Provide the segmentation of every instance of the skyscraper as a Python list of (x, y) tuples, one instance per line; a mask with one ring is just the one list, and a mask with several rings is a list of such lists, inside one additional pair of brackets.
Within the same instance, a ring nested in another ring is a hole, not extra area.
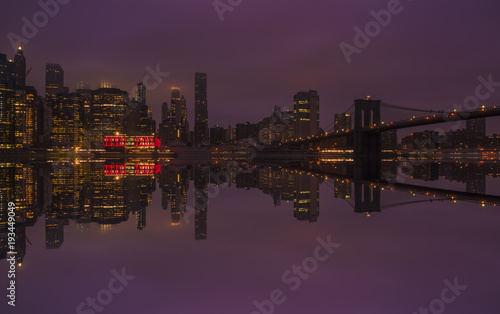
[(467, 141), (467, 147), (473, 149), (471, 148), (475, 148), (482, 147), (485, 141), (486, 133), (486, 118), (482, 118), (478, 119), (466, 120), (466, 128), (468, 140)]
[(177, 123), (181, 123), (182, 121), (182, 117), (181, 112), (182, 108), (181, 103), (181, 93), (180, 88), (176, 87), (172, 87), (171, 94), (171, 112), (173, 119), (174, 117)]
[(295, 183), (294, 188), (295, 192), (294, 201), (294, 217), (301, 221), (306, 220), (310, 222), (316, 222), (319, 215), (319, 179), (316, 177), (303, 174), (297, 174), (295, 178)]
[(187, 110), (186, 101), (179, 88), (177, 87), (172, 87), (171, 98), (171, 116), (175, 121), (175, 125), (174, 127), (177, 134), (176, 138), (178, 142), (186, 142), (188, 137), (189, 125), (187, 119)]
[(295, 129), (295, 138), (307, 138), (308, 136), (315, 135), (319, 133), (319, 97), (317, 91), (313, 90), (308, 91), (310, 92), (298, 92), (294, 97), (294, 107)]
[(45, 222), (45, 231), (46, 249), (57, 249), (61, 247), (64, 241), (64, 229), (63, 220), (55, 218), (50, 218), (46, 217)]
[(100, 88), (92, 92), (92, 104), (91, 111), (90, 128), (92, 132), (92, 141), (96, 144), (101, 144), (104, 135), (114, 135), (116, 132), (123, 133), (125, 126), (125, 118), (127, 102), (129, 101), (129, 97), (128, 93), (116, 88)]
[(170, 109), (168, 103), (169, 102), (163, 102), (162, 105), (162, 117), (161, 122), (167, 121), (170, 117)]
[(210, 170), (207, 166), (202, 168), (195, 169), (194, 183), (195, 189), (195, 240), (202, 240), (207, 239), (207, 226), (208, 194), (208, 186)]
[(220, 145), (225, 143), (226, 139), (226, 130), (222, 127), (218, 125), (216, 125), (210, 129), (210, 144), (213, 145)]
[(26, 112), (26, 126), (25, 143), (32, 145), (38, 143), (38, 129), (39, 125), (38, 120), (38, 112), (41, 102), (38, 96), (36, 89), (32, 86), (25, 86)]
[(348, 131), (352, 129), (352, 123), (351, 114), (347, 113), (343, 113), (341, 114), (335, 114), (334, 119), (334, 133)]
[(15, 98), (14, 105), (14, 119), (15, 123), (14, 127), (15, 147), (19, 148), (23, 147), (26, 130), (26, 102), (22, 94), (18, 94)]
[(481, 119), (476, 119), (466, 120), (466, 129), (467, 131), (472, 133), (472, 132), (480, 136), (485, 136), (486, 134), (486, 119), (484, 118), (479, 118)]
[(146, 104), (146, 89), (145, 85), (141, 82), (140, 82), (137, 84), (136, 99), (139, 103), (139, 104), (144, 105)]
[(76, 142), (78, 132), (79, 118), (78, 114), (81, 104), (78, 93), (59, 93), (52, 102), (52, 116), (53, 120), (51, 137), (57, 146), (66, 147), (73, 146)]
[(46, 88), (45, 92), (47, 101), (54, 99), (57, 94), (64, 92), (64, 72), (62, 68), (59, 64), (46, 64)]
[(209, 136), (208, 123), (207, 91), (207, 73), (200, 73), (196, 72), (195, 75), (195, 142), (198, 144), (207, 144)]
[(21, 45), (19, 45), (19, 47), (14, 59), (15, 69), (15, 73), (16, 89), (24, 89), (26, 82), (26, 62)]
[(8, 60), (6, 55), (0, 53), (0, 148), (9, 148), (13, 147), (15, 142), (14, 127), (14, 122), (15, 114), (14, 110), (15, 94), (15, 82), (14, 67), (13, 63)]

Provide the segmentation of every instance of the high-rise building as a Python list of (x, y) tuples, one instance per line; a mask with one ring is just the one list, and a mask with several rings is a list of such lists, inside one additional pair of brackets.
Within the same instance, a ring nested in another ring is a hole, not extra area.
[(466, 192), (471, 193), (486, 194), (486, 178), (485, 174), (481, 170), (479, 164), (475, 163), (471, 163), (462, 169), (466, 174), (467, 177), (466, 182)]
[(155, 122), (152, 118), (151, 112), (151, 108), (144, 104), (139, 103), (138, 101), (133, 99), (130, 103), (130, 105), (127, 111), (125, 121), (125, 133), (130, 136), (131, 135), (145, 135), (150, 136), (154, 135), (156, 131), (156, 127)]
[(78, 120), (78, 128), (77, 133), (78, 133), (76, 142), (79, 147), (87, 148), (91, 148), (91, 136), (89, 131), (91, 128), (91, 111), (93, 98), (92, 95), (92, 91), (89, 84), (84, 83), (79, 85), (79, 87), (86, 87), (84, 88), (77, 88), (76, 92), (80, 101), (79, 104), (78, 111), (77, 109), (79, 119)]
[(293, 124), (293, 120), (291, 120), (287, 112), (282, 110), (281, 106), (274, 106), (274, 109), (272, 115), (263, 119), (263, 120), (257, 123), (257, 139), (259, 143), (269, 144), (275, 142), (283, 142), (289, 138), (289, 123)]
[(381, 149), (386, 150), (393, 150), (397, 149), (397, 145), (398, 139), (396, 130), (388, 130), (390, 131), (382, 132), (381, 135)]
[(352, 185), (350, 181), (343, 179), (335, 179), (334, 188), (334, 197), (336, 198), (347, 199), (351, 198), (352, 192)]
[(294, 110), (288, 110), (283, 113), (282, 118), (286, 126), (286, 129), (285, 140), (289, 140), (295, 138), (295, 117)]
[(163, 145), (170, 145), (178, 142), (178, 126), (174, 117), (174, 112), (169, 107), (168, 102), (163, 102), (162, 107), (162, 120), (159, 126), (158, 133), (159, 131), (159, 136)]
[(26, 130), (26, 102), (22, 91), (21, 94), (17, 94), (15, 99), (14, 108), (14, 118), (15, 124), (14, 128), (15, 146), (17, 148), (22, 148), (24, 143), (25, 136)]
[(486, 135), (486, 118), (481, 118), (479, 119), (472, 119), (466, 121), (466, 129), (468, 138), (467, 143), (468, 148), (476, 148), (484, 146)]
[(145, 85), (141, 82), (140, 81), (137, 85), (136, 96), (136, 100), (140, 103), (138, 104), (145, 105), (146, 103), (146, 89)]
[(335, 114), (334, 119), (334, 131), (335, 133), (339, 132), (343, 132), (351, 130), (352, 127), (352, 123), (351, 114), (347, 113), (344, 113), (340, 114)]
[(207, 73), (195, 73), (195, 136), (195, 140), (196, 144), (207, 144), (209, 136), (208, 123), (208, 117), (207, 94)]
[[(5, 200), (15, 200), (16, 176), (16, 167), (14, 163), (5, 163), (0, 169), (0, 175), (2, 179), (0, 182), (0, 199)], [(8, 227), (8, 202), (2, 201), (0, 204), (0, 230), (6, 230)], [(0, 253), (0, 260), (1, 258), (1, 251)]]
[(176, 121), (177, 123), (181, 124), (183, 119), (182, 118), (182, 113), (181, 113), (183, 110), (181, 102), (181, 93), (180, 88), (176, 87), (172, 87), (171, 94), (171, 112), (172, 116)]
[(168, 103), (169, 102), (163, 102), (162, 105), (162, 117), (161, 121), (162, 123), (170, 118), (170, 109)]
[(0, 148), (13, 148), (15, 144), (15, 122), (15, 114), (14, 110), (15, 106), (15, 85), (14, 64), (8, 60), (6, 55), (0, 53)]
[(213, 145), (220, 145), (225, 143), (226, 139), (226, 132), (224, 128), (218, 125), (216, 125), (210, 129), (210, 144)]
[(310, 136), (315, 135), (319, 133), (319, 97), (317, 91), (313, 90), (308, 91), (310, 92), (298, 92), (294, 97), (294, 106), (295, 128), (295, 138), (306, 138)]
[(200, 240), (207, 239), (207, 221), (208, 199), (208, 186), (210, 170), (207, 166), (203, 168), (195, 169), (194, 183), (195, 189), (195, 240)]
[(226, 143), (233, 142), (231, 141), (235, 139), (235, 128), (232, 128), (230, 124), (226, 130), (225, 139)]
[(294, 187), (295, 191), (294, 204), (294, 215), (297, 219), (301, 221), (306, 220), (310, 222), (316, 222), (319, 215), (319, 180), (317, 177), (304, 174), (297, 174), (295, 178), (295, 183)]
[(46, 64), (46, 81), (45, 88), (46, 99), (49, 101), (57, 96), (58, 93), (64, 93), (64, 72), (62, 68), (59, 64)]
[(46, 249), (57, 249), (61, 247), (64, 241), (64, 229), (63, 220), (55, 218), (50, 218), (46, 217), (45, 222)]
[(67, 147), (74, 146), (78, 141), (78, 135), (80, 132), (79, 128), (81, 121), (79, 114), (81, 111), (80, 109), (83, 105), (78, 93), (59, 93), (53, 101), (52, 115), (53, 117), (51, 138), (54, 144), (59, 147)]
[(24, 91), (25, 95), (26, 106), (25, 125), (26, 130), (25, 135), (23, 142), (24, 144), (31, 145), (38, 143), (38, 118), (39, 116), (38, 111), (40, 107), (41, 101), (36, 89), (32, 86), (26, 86)]
[(26, 85), (26, 62), (21, 45), (19, 45), (19, 47), (14, 59), (15, 69), (15, 73), (16, 89), (23, 89)]
[(129, 101), (128, 93), (116, 88), (100, 88), (92, 92), (92, 100), (90, 128), (92, 132), (92, 140), (94, 144), (102, 144), (103, 135), (113, 135), (117, 133), (123, 133), (125, 128), (126, 108)]
[(177, 107), (177, 116), (176, 116), (180, 125), (184, 127), (188, 125), (187, 114), (187, 104), (184, 95), (182, 95)]
[(474, 119), (466, 120), (466, 129), (468, 132), (472, 132), (478, 134), (476, 135), (485, 136), (486, 134), (486, 120), (485, 118), (482, 118), (478, 119)]
[(15, 84), (17, 89), (14, 102), (14, 119), (15, 123), (14, 128), (14, 137), (15, 147), (21, 148), (25, 145), (29, 145), (33, 144), (34, 136), (33, 130), (35, 126), (33, 122), (36, 122), (37, 108), (38, 96), (36, 91), (33, 87), (29, 87), (29, 95), (25, 92), (28, 88), (24, 86), (16, 85), (18, 84), (25, 84), (24, 78), (22, 81)]
[(244, 122), (246, 123), (240, 123), (236, 124), (236, 140), (238, 141), (256, 137), (257, 135), (257, 124), (253, 124), (249, 122)]
[(142, 104), (138, 106), (138, 107), (140, 115), (140, 122), (139, 126), (140, 128), (140, 132), (147, 135), (153, 135), (155, 132), (155, 123), (153, 119), (152, 121), (152, 112), (150, 107), (144, 104)]
[(171, 94), (171, 117), (175, 120), (174, 131), (176, 134), (176, 141), (182, 143), (187, 142), (189, 129), (189, 125), (187, 119), (187, 108), (186, 101), (179, 88), (173, 86)]

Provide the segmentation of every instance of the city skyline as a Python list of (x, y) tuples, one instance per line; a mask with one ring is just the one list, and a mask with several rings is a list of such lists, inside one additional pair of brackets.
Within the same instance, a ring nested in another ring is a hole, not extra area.
[[(217, 125), (209, 128), (207, 73), (196, 72), (194, 76), (195, 103), (194, 114), (194, 128), (190, 128), (187, 102), (183, 92), (179, 87), (172, 87), (170, 102), (163, 102), (159, 126), (153, 116), (152, 107), (147, 105), (148, 83), (139, 82), (130, 93), (103, 81), (97, 89), (90, 89), (89, 85), (81, 82), (74, 93), (64, 84), (64, 69), (58, 64), (46, 64), (45, 79), (45, 99), (38, 98), (35, 88), (26, 85), (26, 78), (32, 69), (26, 70), (26, 60), (20, 44), (14, 62), (2, 54), (2, 108), (3, 136), (10, 139), (2, 140), (2, 147), (10, 148), (28, 146), (88, 148), (99, 146), (128, 147), (124, 136), (157, 136), (161, 141), (151, 139), (146, 142), (155, 143), (155, 147), (186, 145), (201, 146), (211, 144), (237, 144), (244, 140), (253, 140), (257, 143), (274, 145), (323, 135), (328, 136), (332, 125), (335, 133), (341, 133), (368, 127), (387, 127), (394, 123), (403, 128), (416, 117), (397, 122), (383, 122), (381, 108), (431, 113), (445, 114), (443, 122), (454, 125), (449, 132), (447, 128), (415, 132), (408, 136), (400, 133), (401, 146), (396, 132), (384, 133), (380, 140), (390, 145), (384, 149), (412, 149), (416, 146), (431, 148), (498, 148), (498, 132), (487, 137), (486, 119), (467, 120), (463, 129), (463, 122), (455, 123), (451, 120), (457, 111), (462, 119), (467, 119), (470, 113), (462, 113), (462, 107), (440, 111), (433, 109), (409, 108), (374, 100), (368, 95), (365, 100), (357, 99), (343, 114), (335, 113), (333, 122), (323, 129), (320, 126), (320, 98), (316, 90), (300, 91), (294, 96), (293, 111), (276, 105), (271, 116), (256, 123), (243, 122), (233, 123), (234, 133), (230, 123), (227, 130)], [(480, 101), (491, 93), (481, 94), (482, 90), (494, 91), (490, 74), (488, 82), (482, 77), (473, 97), (468, 96), (465, 109), (471, 109), (481, 116), (484, 110), (488, 117), (496, 116), (496, 106), (486, 108)], [(352, 138), (346, 142), (336, 142), (334, 146), (341, 149), (352, 147)], [(413, 128), (424, 127), (426, 119), (439, 120), (441, 116), (424, 117), (424, 121), (415, 124)], [(354, 126), (348, 112), (354, 110)], [(108, 137), (114, 135), (124, 137), (114, 139)], [(377, 144), (373, 147), (375, 151), (382, 146)], [(136, 141), (136, 147), (143, 147), (141, 138), (141, 145)], [(111, 140), (101, 141), (105, 135)], [(429, 143), (416, 145), (417, 141)], [(394, 139), (386, 139), (389, 133)]]
[(311, 313), (416, 313), (497, 314), (500, 302), (492, 292), (497, 291), (500, 232), (500, 42), (495, 35), (500, 28), (499, 1), (361, 0), (148, 0), (134, 1), (112, 0), (3, 0), (0, 7), (0, 260), (4, 293), (0, 313), (87, 313), (201, 313), (300, 314)]
[[(91, 39), (85, 31), (86, 25), (89, 32), (98, 25), (109, 22), (104, 14), (112, 12), (112, 2), (100, 5), (103, 15), (98, 15), (91, 10), (92, 6), (71, 2), (61, 7), (59, 13), (24, 46), (28, 64), (33, 70), (28, 80), (39, 90), (43, 85), (43, 67), (46, 63), (57, 62), (65, 69), (69, 88), (73, 88), (80, 80), (91, 81), (94, 88), (101, 79), (106, 79), (128, 91), (146, 75), (148, 66), (154, 70), (159, 63), (161, 71), (171, 73), (157, 88), (149, 92), (154, 115), (158, 116), (162, 102), (167, 100), (170, 87), (179, 86), (185, 93), (189, 111), (194, 109), (194, 93), (191, 74), (198, 71), (210, 73), (210, 103), (217, 115), (212, 115), (210, 125), (227, 125), (229, 121), (259, 121), (260, 115), (246, 108), (258, 108), (260, 113), (275, 105), (292, 107), (292, 96), (299, 90), (315, 89), (322, 96), (324, 113), (320, 125), (328, 124), (335, 113), (342, 112), (352, 99), (367, 95), (412, 107), (425, 106), (446, 109), (474, 92), (477, 76), (493, 74), (494, 79), (500, 71), (494, 56), (498, 43), (489, 41), (490, 34), (483, 29), (496, 29), (498, 21), (490, 14), (497, 9), (497, 3), (486, 3), (480, 6), (464, 1), (457, 3), (451, 8), (442, 4), (433, 4), (433, 14), (419, 30), (410, 27), (416, 19), (423, 14), (428, 4), (422, 3), (407, 5), (401, 14), (393, 17), (391, 24), (348, 64), (338, 46), (342, 42), (352, 43), (356, 26), (362, 27), (372, 19), (370, 10), (379, 11), (386, 7), (387, 1), (332, 4), (314, 1), (302, 7), (297, 0), (291, 3), (242, 4), (221, 23), (210, 2), (200, 2), (200, 6), (176, 3), (178, 16), (167, 10), (161, 20), (158, 10), (169, 5), (150, 1), (140, 5), (140, 9), (153, 14), (149, 22), (144, 21), (137, 29), (112, 32), (118, 39), (108, 40), (109, 32), (93, 33), (92, 45), (85, 44)], [(22, 22), (16, 16), (26, 15), (28, 19), (40, 8), (34, 0), (27, 8), (13, 1), (4, 5), (14, 13), (0, 22), (2, 28), (14, 33), (21, 33)], [(205, 29), (198, 35), (182, 29), (174, 31), (175, 21), (182, 17), (197, 24), (206, 23)], [(257, 39), (247, 27), (250, 18), (263, 17), (262, 25), (257, 29), (272, 28), (269, 35)], [(295, 52), (283, 49), (296, 38), (297, 34), (309, 35), (311, 39), (310, 45)], [(319, 14), (313, 25), (303, 23), (286, 29), (296, 18), (292, 10), (300, 7), (304, 18)], [(451, 15), (456, 17), (450, 21), (446, 20), (446, 29), (456, 29), (452, 32), (444, 30), (430, 37), (429, 29), (443, 25), (442, 17)], [(173, 43), (174, 33), (180, 42), (174, 50), (168, 49), (156, 39), (163, 35)], [(0, 51), (13, 58), (15, 52), (6, 36), (0, 44)], [(125, 14), (114, 23), (122, 23), (131, 18), (130, 13), (138, 4), (120, 6)], [(67, 38), (70, 31), (74, 36), (72, 47), (50, 40), (55, 36)], [(469, 20), (469, 11), (482, 16), (482, 25), (459, 22)], [(134, 48), (134, 41), (141, 33), (148, 49)], [(413, 46), (405, 48), (397, 44), (401, 39), (412, 38)], [(338, 4), (343, 6), (345, 16), (340, 16), (334, 9)], [(392, 87), (402, 81), (406, 81), (405, 88), (396, 90)], [(458, 45), (470, 45), (476, 49), (451, 49)], [(246, 74), (240, 84), (234, 84), (234, 78), (242, 74)], [(118, 51), (127, 41), (130, 52), (124, 53)], [(495, 103), (500, 97), (495, 94), (485, 102)], [(468, 67), (457, 67), (454, 60), (461, 60)], [(266, 48), (247, 49), (257, 43)], [(268, 74), (264, 77), (258, 73), (265, 67)], [(88, 25), (89, 17), (95, 17), (95, 24)], [(441, 58), (446, 53), (450, 53), (454, 58)], [(387, 73), (382, 80), (378, 78), (378, 73)], [(439, 41), (443, 35), (449, 40), (445, 43)], [(206, 53), (192, 48), (200, 45)], [(259, 96), (252, 94), (253, 90), (260, 90)], [(262, 66), (254, 62), (259, 59), (263, 60)], [(305, 30), (293, 33), (299, 26)], [(282, 27), (272, 26), (279, 22)], [(434, 47), (427, 52), (426, 46)], [(235, 68), (236, 61), (242, 65)], [(396, 73), (396, 68), (405, 71)], [(271, 12), (276, 20), (270, 19)], [(238, 38), (232, 30), (238, 31)], [(324, 26), (332, 24), (333, 28)]]
[[(215, 163), (192, 165), (174, 164), (120, 164), (115, 161), (81, 163), (72, 165), (54, 164), (50, 166), (39, 164), (26, 167), (16, 163), (2, 164), (0, 172), (6, 179), (4, 195), (15, 192), (22, 228), (16, 237), (19, 241), (17, 261), (20, 270), (26, 250), (26, 230), (45, 222), (45, 249), (59, 249), (64, 243), (65, 229), (76, 229), (87, 233), (96, 224), (102, 232), (127, 222), (134, 223), (130, 218), (135, 217), (136, 230), (146, 230), (148, 225), (147, 214), (153, 207), (160, 208), (163, 215), (162, 219), (165, 228), (194, 228), (194, 240), (209, 240), (207, 231), (209, 202), (208, 187), (220, 190), (230, 189), (257, 190), (264, 194), (266, 202), (285, 210), (299, 222), (317, 223), (320, 218), (320, 188), (328, 186), (328, 193), (333, 193), (334, 198), (353, 202), (354, 212), (365, 214), (369, 217), (387, 207), (387, 194), (382, 193), (384, 184), (374, 190), (375, 198), (367, 205), (360, 194), (355, 194), (358, 185), (356, 181), (343, 175), (354, 164), (346, 162), (340, 163), (333, 169), (330, 164), (314, 165), (310, 162), (262, 166), (253, 166), (235, 171)], [(490, 206), (500, 205), (500, 197), (486, 193), (492, 190), (485, 178), (497, 175), (500, 170), (500, 166), (497, 162), (453, 163), (426, 162), (415, 166), (412, 172), (412, 182), (426, 181), (429, 186), (420, 188), (417, 193), (421, 196), (437, 193), (433, 186), (443, 180), (465, 185), (465, 191), (439, 191), (443, 194), (456, 193), (448, 202), (456, 198), (482, 206), (486, 203)], [(404, 174), (411, 171), (402, 164), (386, 163), (381, 167), (394, 173), (400, 169)], [(419, 189), (418, 185), (393, 187), (389, 185), (385, 189), (414, 195), (413, 189)], [(0, 240), (0, 260), (6, 258), (6, 244)], [(153, 204), (153, 197), (156, 193), (161, 194), (161, 206)], [(5, 217), (0, 214), (0, 229), (6, 224)], [(399, 204), (389, 205), (405, 205), (404, 199), (399, 196)], [(442, 202), (445, 200), (437, 198), (428, 202)], [(144, 173), (145, 168), (152, 170)], [(219, 208), (210, 208), (216, 212)], [(71, 204), (68, 199), (75, 199)], [(122, 168), (128, 169), (121, 173)]]

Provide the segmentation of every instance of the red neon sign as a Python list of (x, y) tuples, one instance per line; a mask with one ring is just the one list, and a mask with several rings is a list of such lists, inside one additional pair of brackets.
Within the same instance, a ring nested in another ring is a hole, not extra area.
[(148, 175), (155, 175), (161, 171), (161, 164), (154, 165), (146, 164), (140, 164), (136, 165), (129, 165), (128, 170), (126, 165), (104, 165), (103, 171), (104, 175), (109, 176), (118, 176), (133, 175), (137, 176)]
[(131, 138), (128, 142), (126, 136), (103, 136), (103, 143), (104, 147), (121, 147), (132, 146), (132, 142), (134, 147), (150, 148), (157, 147), (161, 147), (161, 141), (153, 136), (135, 136)]

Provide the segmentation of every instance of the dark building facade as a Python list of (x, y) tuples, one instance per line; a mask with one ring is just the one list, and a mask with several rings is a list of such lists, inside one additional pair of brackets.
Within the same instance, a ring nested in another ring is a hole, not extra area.
[(64, 72), (62, 68), (59, 64), (46, 64), (46, 76), (45, 93), (47, 101), (51, 100), (60, 93), (64, 93)]
[(295, 138), (306, 138), (310, 136), (315, 135), (319, 133), (319, 97), (317, 91), (313, 90), (308, 91), (310, 92), (298, 92), (294, 97), (294, 107), (295, 129)]
[(204, 144), (208, 143), (209, 136), (208, 123), (208, 117), (207, 94), (207, 73), (195, 73), (195, 125), (194, 129), (195, 133), (195, 140), (196, 144)]
[(208, 186), (210, 170), (207, 166), (203, 168), (195, 169), (194, 181), (195, 191), (195, 240), (202, 240), (207, 239), (207, 227), (208, 193)]
[(140, 81), (137, 85), (136, 95), (136, 99), (139, 104), (146, 105), (146, 89), (145, 85), (141, 82)]
[(393, 150), (397, 149), (398, 142), (397, 131), (395, 130), (389, 130), (391, 131), (382, 132), (381, 135), (381, 149), (386, 150)]
[(249, 122), (244, 122), (246, 123), (240, 123), (236, 124), (236, 140), (239, 141), (251, 138), (255, 138), (257, 135), (257, 125)]
[(486, 121), (485, 117), (480, 119), (474, 119), (466, 121), (466, 130), (468, 134), (467, 146), (471, 149), (481, 147), (484, 145), (486, 134)]
[(6, 54), (0, 54), (0, 148), (12, 148), (15, 144), (15, 136), (14, 132), (15, 118), (14, 106), (15, 100), (15, 85), (14, 64), (8, 60)]
[(210, 129), (210, 144), (213, 145), (217, 145), (224, 144), (226, 140), (226, 130), (222, 127), (218, 125), (216, 125)]
[(21, 45), (20, 45), (14, 59), (15, 69), (15, 74), (16, 88), (19, 89), (23, 89), (26, 85), (26, 59), (25, 59)]
[(171, 135), (172, 133), (176, 139), (170, 142), (182, 143), (186, 143), (188, 141), (189, 129), (189, 124), (187, 120), (187, 108), (186, 101), (179, 88), (173, 86), (171, 94), (171, 117), (173, 118), (174, 122), (172, 126)]
[(295, 178), (295, 182), (294, 211), (294, 215), (298, 221), (303, 221), (316, 222), (318, 218), (319, 214), (319, 179), (314, 176), (310, 176), (303, 174), (297, 174)]
[(343, 132), (348, 131), (352, 129), (352, 119), (351, 114), (347, 113), (344, 113), (340, 114), (335, 114), (334, 119), (334, 132)]

